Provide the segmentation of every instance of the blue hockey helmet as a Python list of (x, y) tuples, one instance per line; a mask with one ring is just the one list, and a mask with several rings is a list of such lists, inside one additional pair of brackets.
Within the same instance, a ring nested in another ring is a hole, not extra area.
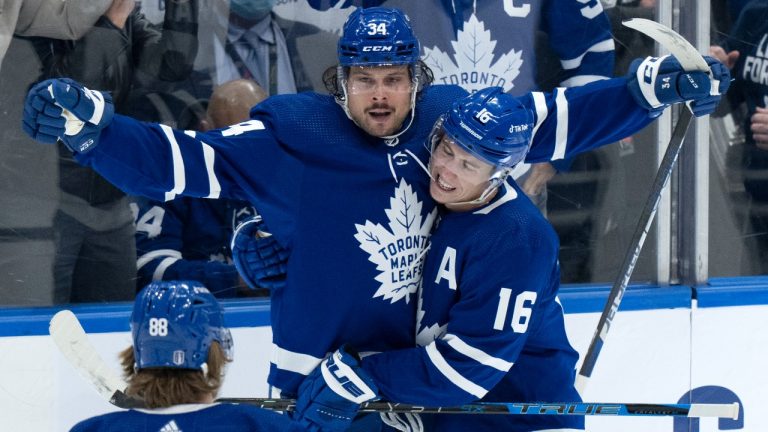
[(534, 123), (533, 114), (516, 98), (504, 92), (501, 87), (490, 87), (476, 92), (455, 102), (450, 109), (437, 124), (432, 136), (433, 146), (437, 144), (436, 138), (442, 138), (443, 133), (470, 154), (494, 166), (509, 170), (525, 158), (532, 138)]
[(399, 9), (379, 7), (358, 8), (349, 16), (343, 28), (343, 32), (337, 47), (339, 64), (344, 67), (357, 66), (407, 65), (417, 63), (420, 55), (420, 45), (414, 34), (407, 16)]
[(232, 361), (232, 350), (233, 344), (230, 331), (224, 327), (222, 309), (215, 297), (200, 282), (186, 281), (159, 281), (148, 284), (136, 297), (131, 318), (131, 326), (135, 359), (137, 369), (152, 368), (207, 369), (208, 353), (213, 341), (217, 341), (223, 349), (227, 359)]

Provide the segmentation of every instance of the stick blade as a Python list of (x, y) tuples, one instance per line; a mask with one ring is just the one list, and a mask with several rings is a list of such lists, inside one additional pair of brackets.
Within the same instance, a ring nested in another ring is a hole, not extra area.
[(66, 359), (79, 373), (82, 377), (89, 381), (103, 398), (110, 401), (117, 392), (122, 392), (126, 385), (103, 360), (89, 340), (77, 317), (69, 310), (61, 310), (54, 315), (49, 324), (49, 333), (59, 350)]
[(666, 26), (648, 19), (638, 18), (634, 18), (621, 23), (626, 27), (631, 28), (653, 39), (665, 48), (676, 57), (685, 70), (690, 71), (695, 70), (708, 72), (709, 67), (702, 56), (694, 46), (679, 34)]
[(738, 402), (735, 402), (731, 404), (692, 404), (689, 412), (688, 417), (706, 417), (729, 418), (735, 420), (739, 418), (740, 406)]

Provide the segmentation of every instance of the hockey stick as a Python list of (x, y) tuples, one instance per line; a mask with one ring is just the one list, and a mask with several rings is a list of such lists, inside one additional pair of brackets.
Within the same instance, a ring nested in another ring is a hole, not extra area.
[(122, 408), (131, 408), (143, 406), (143, 401), (127, 396), (124, 392), (126, 385), (103, 360), (89, 340), (82, 326), (76, 316), (69, 310), (61, 310), (54, 315), (49, 324), (49, 333), (59, 350), (66, 359), (96, 390), (101, 396), (115, 406)]
[[(574, 402), (570, 403), (528, 403), (506, 402), (482, 402), (452, 407), (429, 407), (380, 401), (378, 402), (366, 402), (361, 405), (360, 412), (424, 413), (459, 414), (507, 414), (530, 415), (574, 415), (643, 416), (681, 416), (694, 418), (707, 417), (730, 418), (737, 419), (739, 412), (739, 404), (637, 404)], [(219, 398), (217, 402), (247, 404), (278, 411), (292, 411), (295, 407), (295, 399), (243, 398)]]
[[(592, 374), (599, 354), (604, 344), (613, 319), (616, 314), (658, 208), (662, 192), (670, 178), (685, 137), (686, 132), (692, 120), (692, 112), (685, 107), (680, 109), (680, 115), (637, 224), (618, 277), (612, 286), (587, 352), (576, 378), (576, 388), (583, 396), (588, 379)], [(677, 58), (685, 71), (708, 71), (709, 67), (699, 52), (690, 43), (677, 33), (665, 26), (647, 19), (632, 19), (622, 23), (626, 26), (632, 28), (654, 39), (662, 46), (666, 48)]]
[[(630, 404), (608, 403), (478, 403), (455, 407), (427, 407), (385, 402), (369, 402), (363, 404), (360, 411), (365, 412), (496, 414), (562, 415), (663, 416), (714, 417), (738, 418), (739, 404)], [(126, 409), (144, 407), (143, 401), (127, 396), (124, 392), (126, 385), (103, 360), (89, 340), (77, 317), (70, 310), (61, 310), (50, 321), (49, 332), (56, 345), (67, 360), (98, 392), (103, 398), (116, 407)], [(248, 404), (271, 410), (290, 411), (294, 409), (296, 401), (291, 399), (246, 398), (220, 398), (218, 402)]]

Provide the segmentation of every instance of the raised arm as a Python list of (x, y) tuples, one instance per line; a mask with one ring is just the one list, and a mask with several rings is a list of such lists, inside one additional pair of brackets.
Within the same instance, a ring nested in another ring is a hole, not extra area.
[(616, 78), (594, 82), (583, 86), (564, 89), (560, 88), (551, 93), (530, 93), (522, 99), (535, 112), (534, 140), (525, 162), (540, 162), (560, 159), (615, 142), (640, 130), (653, 121), (670, 105), (683, 102), (692, 102), (691, 106), (696, 116), (708, 115), (715, 110), (722, 94), (726, 92), (730, 83), (730, 75), (726, 67), (711, 57), (706, 58), (711, 68), (709, 73), (684, 71), (674, 57), (667, 56), (659, 58), (650, 57), (634, 61), (627, 77)]
[(113, 0), (23, 0), (15, 30), (16, 34), (24, 36), (39, 36), (60, 39), (70, 39), (75, 40), (81, 38), (93, 25), (99, 17), (103, 15)]

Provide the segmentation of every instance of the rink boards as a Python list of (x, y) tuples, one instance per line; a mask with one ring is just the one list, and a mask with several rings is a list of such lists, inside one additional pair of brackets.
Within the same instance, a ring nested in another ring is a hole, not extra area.
[[(584, 396), (586, 401), (635, 403), (742, 403), (742, 416), (737, 420), (704, 419), (693, 425), (672, 418), (588, 417), (587, 428), (591, 431), (639, 431), (698, 432), (724, 430), (768, 430), (768, 417), (762, 413), (768, 402), (768, 373), (764, 365), (768, 344), (768, 278), (742, 278), (715, 280), (706, 288), (633, 286), (625, 296)], [(61, 357), (47, 335), (48, 320), (57, 309), (0, 309), (0, 415), (7, 430), (66, 431), (80, 419), (113, 410), (112, 406), (102, 400)], [(269, 301), (232, 302), (226, 306), (226, 318), (233, 331), (236, 362), (230, 366), (221, 396), (242, 397), (267, 395), (266, 378), (270, 348)], [(117, 365), (116, 354), (131, 343), (128, 331), (129, 304), (91, 305), (73, 308), (103, 357)], [(582, 355), (586, 352), (609, 290), (602, 286), (572, 286), (562, 289), (560, 297), (566, 312), (566, 325), (571, 342)]]

